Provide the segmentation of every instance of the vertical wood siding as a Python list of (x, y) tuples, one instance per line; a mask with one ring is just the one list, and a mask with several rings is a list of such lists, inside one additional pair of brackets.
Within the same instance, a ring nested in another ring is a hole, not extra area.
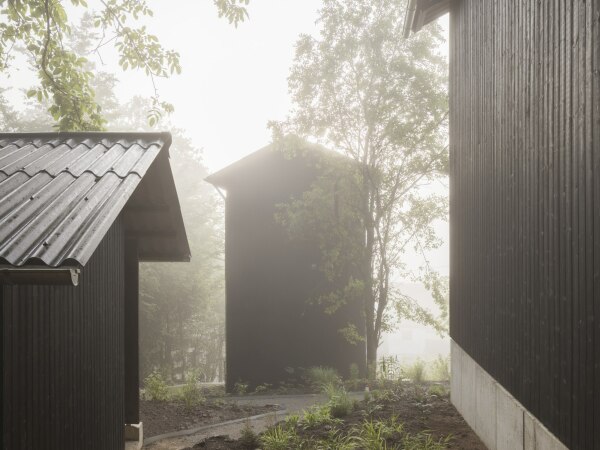
[(57, 286), (0, 286), (3, 291), (3, 448), (7, 450), (51, 449), (70, 450), (120, 450), (124, 448), (123, 389), (123, 232), (120, 218), (114, 224), (80, 275), (79, 287)]
[(291, 240), (284, 227), (274, 220), (278, 205), (284, 203), (308, 189), (317, 176), (314, 170), (298, 159), (289, 159), (277, 154), (261, 164), (259, 177), (254, 173), (239, 177), (242, 184), (227, 187), (226, 215), (226, 388), (230, 392), (238, 381), (248, 382), (252, 387), (264, 383), (276, 384), (290, 379), (289, 369), (307, 368), (313, 366), (326, 366), (336, 368), (341, 374), (348, 375), (350, 364), (356, 364), (363, 374), (366, 370), (366, 353), (364, 341), (352, 346), (338, 331), (350, 323), (355, 325), (359, 333), (364, 333), (364, 322), (361, 305), (357, 302), (344, 305), (332, 314), (324, 314), (322, 306), (310, 302), (334, 288), (316, 267), (322, 255), (317, 242)]
[(547, 0), (458, 1), (451, 16), (450, 71), (451, 123), (451, 337), (569, 447), (575, 449), (600, 449), (600, 238), (600, 4), (596, 1)]

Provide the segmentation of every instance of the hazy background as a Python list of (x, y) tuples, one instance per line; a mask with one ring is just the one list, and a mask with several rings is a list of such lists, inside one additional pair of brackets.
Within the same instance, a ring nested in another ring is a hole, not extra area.
[[(155, 16), (146, 20), (149, 30), (158, 36), (163, 46), (180, 51), (183, 73), (170, 79), (157, 79), (157, 85), (161, 98), (174, 104), (175, 111), (170, 120), (173, 125), (186, 130), (194, 145), (203, 149), (203, 159), (210, 172), (218, 170), (269, 143), (271, 138), (266, 126), (267, 120), (283, 120), (292, 106), (287, 90), (287, 75), (293, 59), (296, 40), (301, 33), (313, 34), (317, 32), (316, 20), (321, 1), (317, 0), (254, 0), (248, 5), (249, 19), (236, 28), (217, 16), (212, 1), (178, 0), (170, 2), (150, 2)], [(448, 340), (440, 338), (435, 332), (420, 325), (406, 323), (401, 325), (401, 331), (385, 336), (380, 355), (396, 354), (409, 360), (417, 356), (428, 358), (448, 353)], [(151, 80), (142, 73), (130, 71), (124, 73), (117, 67), (114, 49), (109, 45), (102, 48), (99, 55), (88, 55), (101, 70), (115, 73), (120, 81), (115, 89), (121, 105), (135, 95), (149, 96), (153, 93)], [(34, 75), (25, 70), (13, 72), (10, 80), (0, 78), (3, 86), (13, 86), (7, 95), (17, 106), (23, 97), (23, 90), (35, 83)], [(441, 248), (428, 255), (433, 267), (443, 274), (448, 274), (448, 223), (437, 223), (437, 228), (445, 243)], [(405, 292), (433, 307), (433, 303), (424, 287), (398, 279)], [(447, 194), (447, 186), (439, 184), (429, 188)], [(439, 20), (447, 34), (448, 20), (447, 16)], [(78, 10), (73, 9), (73, 18), (77, 18)], [(447, 45), (441, 51), (447, 54)]]

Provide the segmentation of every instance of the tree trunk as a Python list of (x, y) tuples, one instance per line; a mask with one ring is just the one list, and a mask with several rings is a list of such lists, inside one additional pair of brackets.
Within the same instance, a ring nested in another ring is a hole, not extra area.
[(376, 379), (376, 371), (378, 340), (377, 322), (375, 318), (375, 297), (373, 289), (373, 271), (375, 254), (375, 245), (374, 200), (372, 196), (372, 187), (369, 182), (370, 178), (368, 171), (367, 158), (363, 162), (362, 190), (364, 195), (363, 216), (365, 228), (365, 239), (364, 272), (363, 277), (365, 290), (364, 295), (365, 333), (367, 352), (367, 377), (370, 379)]
[(378, 345), (377, 338), (377, 331), (375, 328), (376, 323), (375, 318), (375, 299), (373, 293), (372, 267), (373, 263), (374, 230), (370, 222), (367, 223), (366, 237), (365, 272), (364, 276), (365, 290), (364, 297), (365, 327), (365, 332), (367, 352), (367, 377), (370, 379), (375, 379), (376, 375), (375, 371), (377, 350)]
[(183, 320), (180, 316), (179, 321), (179, 339), (180, 353), (182, 362), (181, 371), (181, 376), (182, 382), (186, 382), (187, 360), (187, 348), (184, 335), (184, 325)]
[(166, 369), (165, 377), (168, 382), (172, 382), (173, 361), (172, 358), (172, 342), (170, 324), (170, 317), (167, 313), (165, 322), (166, 328), (164, 347), (165, 349), (163, 366), (165, 371)]
[(374, 332), (373, 334), (367, 337), (367, 362), (368, 378), (372, 380), (376, 378), (377, 360), (378, 343)]

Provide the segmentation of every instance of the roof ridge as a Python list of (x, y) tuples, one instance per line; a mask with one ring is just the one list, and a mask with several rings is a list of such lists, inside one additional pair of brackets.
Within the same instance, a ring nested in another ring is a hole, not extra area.
[[(91, 150), (94, 146), (99, 145), (109, 148), (108, 142), (113, 145), (118, 144), (128, 149), (133, 145), (138, 145), (145, 150), (156, 144), (156, 139), (149, 139), (150, 135), (141, 135), (142, 141), (130, 139), (119, 135), (114, 135), (115, 139), (111, 140), (104, 137), (92, 143), (86, 141), (91, 141), (90, 137), (79, 136), (82, 138), (79, 142), (72, 143), (76, 140), (72, 137), (64, 140), (57, 139), (61, 136), (56, 135), (56, 139), (48, 140), (45, 141), (35, 134), (31, 134), (30, 139), (25, 139), (25, 136), (17, 135), (12, 136), (4, 133), (0, 133), (0, 140), (7, 140), (10, 142), (5, 146), (14, 145), (19, 140), (25, 141), (23, 145), (17, 147), (18, 151), (26, 145), (31, 145), (37, 149), (47, 145), (55, 148), (61, 145), (66, 145), (72, 149), (80, 145), (84, 146)], [(162, 145), (166, 145), (166, 140)], [(11, 140), (13, 137), (18, 139)], [(99, 138), (104, 135), (98, 135)], [(50, 134), (48, 137), (52, 137)]]
[(172, 143), (172, 136), (170, 132), (166, 131), (129, 131), (125, 132), (117, 131), (77, 131), (69, 132), (61, 131), (59, 132), (51, 131), (45, 132), (0, 132), (0, 139), (22, 139), (26, 138), (31, 139), (35, 138), (42, 139), (54, 138), (59, 139), (65, 139), (79, 137), (84, 139), (96, 137), (99, 138), (131, 138), (164, 139), (166, 143)]

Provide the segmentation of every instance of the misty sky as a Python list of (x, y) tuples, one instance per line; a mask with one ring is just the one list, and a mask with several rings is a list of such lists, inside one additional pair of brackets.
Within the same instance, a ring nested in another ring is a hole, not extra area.
[[(271, 138), (265, 124), (271, 119), (283, 119), (290, 107), (287, 91), (287, 76), (294, 54), (294, 44), (299, 34), (316, 32), (315, 22), (320, 0), (254, 0), (249, 5), (250, 18), (236, 28), (217, 16), (215, 8), (210, 1), (180, 1), (174, 2), (151, 2), (155, 15), (148, 25), (159, 37), (164, 46), (180, 51), (183, 70), (181, 75), (160, 82), (160, 95), (174, 104), (176, 109), (172, 121), (188, 131), (195, 144), (204, 148), (205, 161), (210, 170), (216, 170), (267, 144)], [(118, 89), (119, 93), (126, 97), (135, 93), (151, 95), (151, 82), (142, 75), (129, 72)]]
[[(205, 161), (211, 171), (219, 169), (268, 143), (271, 137), (265, 125), (269, 119), (284, 119), (291, 106), (287, 89), (287, 77), (294, 55), (294, 45), (300, 33), (316, 34), (319, 30), (315, 23), (321, 0), (252, 0), (248, 8), (250, 19), (235, 28), (218, 17), (211, 1), (179, 0), (175, 2), (150, 2), (156, 15), (148, 23), (149, 28), (156, 33), (165, 47), (180, 51), (183, 74), (159, 82), (161, 96), (176, 106), (172, 121), (188, 131), (197, 146), (204, 147)], [(117, 91), (125, 98), (134, 94), (151, 95), (151, 82), (140, 73), (127, 72), (118, 74), (122, 81)], [(447, 17), (441, 20), (447, 29)]]

